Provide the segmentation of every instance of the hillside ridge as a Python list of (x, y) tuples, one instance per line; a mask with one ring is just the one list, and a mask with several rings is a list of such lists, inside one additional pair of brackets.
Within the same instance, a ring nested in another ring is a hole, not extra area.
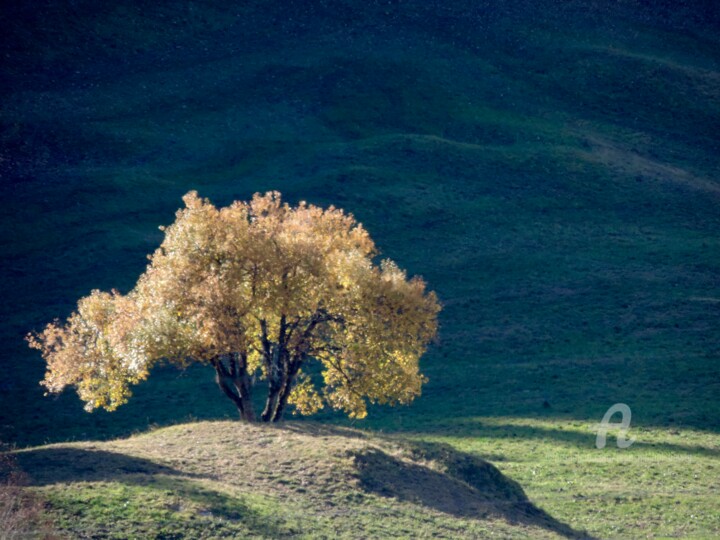
[[(158, 534), (163, 538), (194, 531), (203, 538), (231, 535), (322, 537), (366, 537), (401, 534), (420, 513), (425, 517), (416, 531), (450, 537), (453, 526), (469, 535), (489, 529), (501, 534), (549, 537), (578, 537), (582, 536), (531, 503), (520, 486), (485, 460), (459, 452), (447, 444), (413, 442), (402, 438), (371, 434), (354, 429), (298, 421), (274, 426), (218, 421), (176, 425), (114, 441), (59, 443), (15, 451), (13, 457), (28, 476), (28, 484), (47, 501), (49, 512), (64, 532), (78, 537), (100, 535), (115, 537)], [(132, 507), (132, 516), (123, 512)], [(214, 532), (203, 537), (207, 528)], [(105, 529), (112, 522), (112, 531)]]

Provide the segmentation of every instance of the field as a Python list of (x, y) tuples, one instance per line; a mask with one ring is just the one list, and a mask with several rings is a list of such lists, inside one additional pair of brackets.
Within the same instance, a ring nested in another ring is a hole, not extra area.
[[(648, 6), (641, 2), (345, 2), (332, 4), (244, 2), (234, 7), (208, 1), (165, 7), (147, 1), (119, 4), (37, 2), (1, 8), (0, 154), (2, 255), (0, 441), (20, 450), (15, 457), (58, 528), (71, 536), (173, 538), (192, 530), (214, 535), (315, 536), (484, 537), (562, 536), (711, 538), (720, 535), (720, 212), (720, 32), (720, 13), (710, 1)], [(57, 398), (42, 395), (43, 360), (22, 341), (26, 333), (73, 311), (76, 299), (94, 289), (130, 290), (186, 192), (193, 189), (221, 205), (275, 188), (288, 200), (339, 206), (353, 213), (368, 229), (384, 254), (427, 281), (443, 302), (440, 337), (421, 363), (429, 380), (420, 399), (407, 408), (372, 408), (367, 420), (351, 423), (330, 411), (277, 428), (240, 426), (213, 381), (212, 369), (159, 369), (118, 412), (87, 414), (71, 391)], [(632, 408), (631, 448), (619, 449), (612, 431), (605, 449), (597, 450), (595, 427), (615, 402)], [(308, 459), (296, 464), (285, 445)]]

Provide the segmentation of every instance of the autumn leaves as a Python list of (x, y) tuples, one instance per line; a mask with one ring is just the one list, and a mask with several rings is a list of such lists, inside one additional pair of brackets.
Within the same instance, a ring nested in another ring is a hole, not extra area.
[[(177, 212), (175, 223), (163, 229), (166, 237), (134, 289), (127, 294), (95, 292), (79, 301), (78, 308), (64, 324), (51, 323), (40, 333), (28, 337), (31, 346), (40, 349), (49, 367), (43, 384), (53, 393), (73, 385), (90, 410), (99, 406), (112, 411), (130, 397), (130, 386), (147, 377), (153, 364), (163, 360), (180, 365), (198, 361), (214, 367), (221, 390), (234, 402), (244, 420), (280, 421), (289, 403), (301, 414), (310, 414), (327, 405), (356, 417), (366, 416), (367, 401), (391, 404), (408, 403), (419, 394), (424, 381), (417, 364), (437, 329), (438, 300), (420, 278), (410, 278), (389, 259), (375, 265), (377, 253), (371, 237), (353, 216), (333, 207), (325, 209), (302, 202), (294, 207), (282, 202), (279, 193), (256, 194), (251, 201), (218, 208), (192, 191), (184, 197), (186, 207)], [(265, 406), (258, 418), (254, 412), (252, 390), (256, 381), (263, 381), (267, 390)]]

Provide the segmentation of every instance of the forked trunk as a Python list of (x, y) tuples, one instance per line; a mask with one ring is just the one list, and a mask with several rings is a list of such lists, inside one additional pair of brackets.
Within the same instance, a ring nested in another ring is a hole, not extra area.
[(268, 372), (267, 376), (268, 380), (268, 393), (265, 406), (261, 416), (262, 421), (267, 422), (272, 421), (277, 407), (278, 400), (282, 387), (285, 372), (282, 351), (280, 346), (275, 344), (271, 345), (268, 357), (266, 361)]
[(288, 370), (284, 377), (283, 384), (278, 395), (277, 402), (272, 418), (272, 422), (278, 422), (282, 420), (289, 396), (290, 396), (295, 378), (300, 368), (302, 361), (300, 358), (295, 358), (290, 361)]
[(216, 371), (216, 381), (223, 392), (235, 405), (242, 420), (253, 423), (256, 419), (251, 394), (252, 387), (246, 367), (246, 359), (243, 355), (235, 354), (231, 354), (215, 358), (212, 363)]
[[(278, 342), (272, 341), (269, 337), (268, 325), (264, 319), (260, 321), (263, 360), (267, 378), (268, 392), (264, 408), (259, 419), (264, 422), (278, 422), (282, 420), (296, 377), (307, 353), (295, 351), (291, 354), (287, 347), (289, 337), (297, 327), (297, 323), (288, 326), (284, 314), (280, 319)], [(247, 372), (246, 355), (242, 354), (219, 355), (213, 362), (217, 375), (218, 384), (225, 394), (234, 402), (240, 413), (241, 418), (251, 422), (255, 420), (251, 396), (251, 383)], [(306, 343), (316, 326), (326, 320), (330, 320), (325, 312), (319, 312), (310, 321), (301, 336), (301, 343)]]

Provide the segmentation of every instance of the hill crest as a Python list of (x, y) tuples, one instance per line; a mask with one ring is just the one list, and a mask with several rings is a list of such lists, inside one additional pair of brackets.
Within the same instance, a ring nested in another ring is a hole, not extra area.
[(522, 488), (486, 461), (441, 444), (411, 442), (405, 439), (368, 434), (359, 430), (295, 421), (278, 426), (250, 425), (226, 420), (177, 425), (122, 439), (104, 442), (77, 442), (47, 445), (13, 452), (20, 467), (28, 473), (29, 483), (47, 500), (51, 513), (62, 530), (75, 535), (109, 535), (143, 536), (157, 531), (164, 537), (182, 536), (190, 531), (200, 537), (246, 536), (353, 537), (400, 536), (419, 534), (453, 535), (453, 529), (468, 534), (528, 535), (535, 537), (575, 536), (579, 534), (530, 503)]

